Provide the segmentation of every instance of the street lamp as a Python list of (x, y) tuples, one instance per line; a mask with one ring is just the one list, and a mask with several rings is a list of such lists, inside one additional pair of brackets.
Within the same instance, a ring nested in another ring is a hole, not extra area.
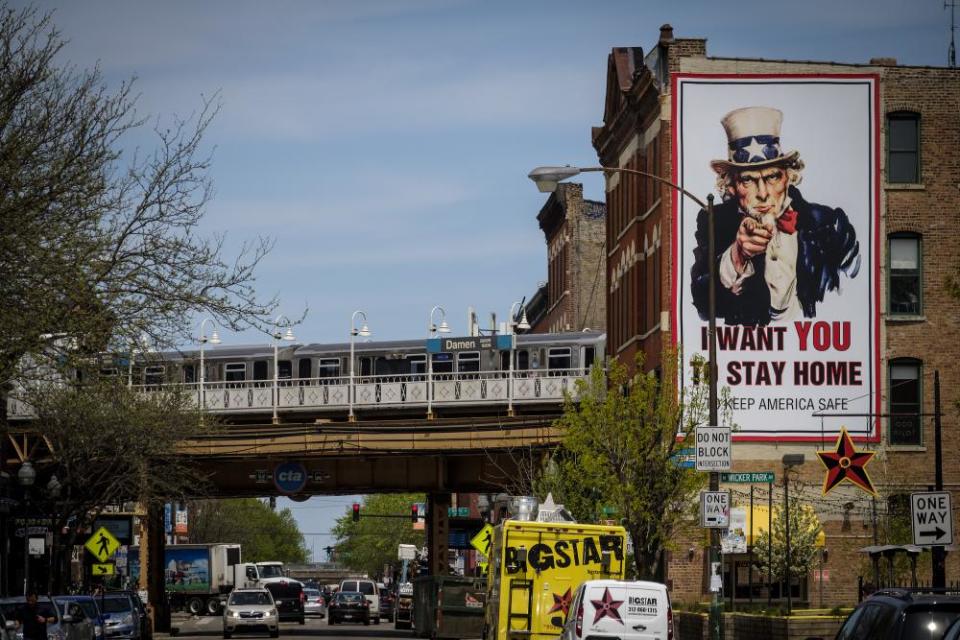
[[(274, 321), (273, 342), (273, 409), (272, 421), (274, 425), (279, 423), (278, 413), (279, 395), (278, 358), (278, 347), (281, 340), (292, 342), (296, 340), (292, 330), (291, 322), (286, 316), (281, 314), (276, 317)], [(286, 333), (281, 332), (281, 327), (287, 327)]]
[[(436, 305), (431, 309), (428, 322), (428, 338), (432, 337), (437, 333), (449, 333), (452, 331), (446, 321), (446, 315), (443, 307)], [(432, 404), (433, 395), (432, 384), (432, 366), (433, 354), (428, 351), (426, 354), (427, 362), (427, 419), (433, 419)], [(434, 315), (438, 310), (441, 314), (441, 321), (438, 326), (434, 321)]]
[[(575, 167), (567, 165), (538, 167), (528, 174), (529, 178), (534, 181), (541, 192), (551, 192), (556, 190), (559, 182), (582, 173), (592, 172), (615, 173), (623, 173), (648, 178), (667, 186), (689, 198), (700, 207), (707, 212), (708, 225), (708, 258), (709, 272), (708, 295), (709, 425), (718, 425), (717, 361), (716, 352), (716, 256), (715, 227), (713, 213), (714, 196), (710, 193), (706, 199), (706, 203), (682, 187), (658, 175), (638, 170), (616, 167)], [(715, 591), (711, 608), (711, 633), (714, 638), (719, 637), (719, 603)], [(710, 565), (717, 561), (719, 546), (719, 529), (710, 529)], [(714, 491), (719, 490), (720, 476), (718, 472), (711, 472), (709, 478), (709, 490)]]
[(204, 349), (205, 345), (208, 341), (213, 345), (217, 345), (222, 342), (215, 328), (208, 340), (205, 331), (205, 325), (209, 322), (215, 325), (214, 321), (209, 318), (205, 318), (200, 324), (198, 341), (200, 346), (199, 396), (200, 411), (205, 411), (205, 376)]
[[(24, 492), (25, 518), (25, 523), (27, 523), (28, 510), (29, 506), (29, 496), (30, 488), (34, 485), (36, 478), (36, 472), (32, 464), (29, 460), (24, 460), (17, 474), (17, 479)], [(25, 524), (24, 529), (24, 587), (23, 592), (25, 597), (29, 592), (29, 561), (30, 557), (29, 552), (29, 525)]]
[[(366, 323), (367, 319), (365, 312), (361, 310), (357, 310), (352, 313), (350, 332), (350, 376), (348, 393), (349, 403), (349, 408), (348, 421), (355, 421), (354, 408), (355, 397), (354, 370), (354, 345), (356, 336), (367, 337), (372, 335)], [(363, 317), (363, 324), (359, 330), (356, 327), (356, 321), (358, 317)]]
[(792, 607), (791, 570), (791, 544), (790, 537), (789, 494), (789, 482), (788, 473), (791, 468), (803, 465), (806, 457), (802, 454), (785, 454), (782, 458), (782, 462), (784, 466), (784, 505), (786, 542), (786, 578), (787, 604), (786, 616), (791, 615)]

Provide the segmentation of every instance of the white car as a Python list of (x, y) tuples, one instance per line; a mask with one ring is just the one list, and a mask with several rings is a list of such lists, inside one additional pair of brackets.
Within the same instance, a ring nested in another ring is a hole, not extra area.
[(369, 604), (369, 615), (374, 624), (380, 624), (380, 605), (379, 590), (376, 583), (372, 580), (366, 579), (345, 579), (340, 582), (340, 592), (358, 592), (362, 593)]
[(672, 610), (666, 586), (660, 583), (641, 581), (591, 580), (580, 585), (573, 597), (567, 618), (561, 636), (561, 640), (582, 640), (587, 637), (593, 640), (673, 640), (674, 636)]
[(271, 638), (279, 638), (279, 615), (275, 602), (269, 590), (262, 588), (246, 588), (244, 589), (234, 589), (230, 594), (223, 612), (223, 638), (228, 639), (235, 633), (262, 632), (268, 632)]

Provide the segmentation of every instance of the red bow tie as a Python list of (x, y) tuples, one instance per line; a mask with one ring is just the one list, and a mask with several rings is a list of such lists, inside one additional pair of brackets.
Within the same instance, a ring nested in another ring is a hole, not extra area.
[(793, 234), (796, 232), (797, 218), (798, 215), (796, 211), (791, 208), (787, 210), (777, 219), (776, 223), (779, 230), (788, 234)]

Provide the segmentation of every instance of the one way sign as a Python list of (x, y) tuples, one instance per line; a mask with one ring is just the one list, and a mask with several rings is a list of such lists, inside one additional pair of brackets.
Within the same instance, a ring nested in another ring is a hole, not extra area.
[(951, 496), (950, 492), (911, 493), (911, 507), (913, 536), (914, 544), (918, 546), (932, 546), (949, 545), (953, 543), (953, 522)]

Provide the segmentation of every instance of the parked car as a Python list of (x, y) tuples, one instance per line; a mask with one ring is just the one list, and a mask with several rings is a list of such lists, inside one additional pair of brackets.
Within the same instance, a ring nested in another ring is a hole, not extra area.
[(305, 615), (313, 615), (321, 617), (325, 617), (326, 607), (326, 602), (319, 589), (313, 588), (304, 588), (304, 611)]
[(279, 613), (271, 591), (265, 588), (243, 588), (234, 590), (230, 593), (223, 611), (223, 638), (228, 639), (235, 633), (259, 632), (267, 632), (271, 638), (279, 638)]
[(144, 640), (146, 627), (148, 623), (144, 605), (136, 593), (125, 591), (118, 591), (95, 596), (96, 601), (101, 610), (104, 621), (104, 635), (107, 640)]
[(97, 603), (94, 597), (87, 595), (67, 595), (63, 596), (55, 596), (54, 600), (63, 612), (64, 605), (71, 602), (79, 605), (88, 619), (92, 621), (94, 625), (94, 637), (98, 640), (104, 640), (104, 619)]
[(334, 595), (328, 607), (328, 620), (330, 625), (350, 621), (361, 622), (365, 625), (369, 625), (372, 615), (369, 602), (364, 594), (355, 591), (351, 592), (341, 590)]
[[(666, 585), (648, 581), (590, 580), (581, 584), (573, 594), (568, 615), (560, 624), (563, 628), (560, 640), (580, 640), (585, 637), (594, 640), (644, 640), (674, 638), (672, 609)], [(619, 603), (615, 608), (611, 603)]]
[(958, 618), (946, 631), (943, 637), (943, 640), (960, 640), (960, 618)]
[(346, 579), (341, 581), (339, 590), (342, 592), (357, 592), (362, 593), (369, 604), (370, 617), (374, 624), (379, 624), (380, 620), (380, 604), (379, 589), (374, 581), (366, 579)]
[[(94, 623), (86, 618), (79, 606), (74, 610), (68, 609), (68, 613), (64, 613), (48, 596), (38, 597), (38, 606), (40, 614), (48, 618), (54, 618), (55, 622), (47, 624), (47, 636), (49, 640), (95, 640), (94, 633)], [(25, 605), (26, 600), (23, 596), (0, 599), (0, 612), (8, 621), (16, 621), (16, 610)], [(22, 634), (19, 630), (14, 633), (18, 639), (22, 638)]]
[(280, 621), (295, 621), (302, 625), (305, 624), (305, 612), (304, 608), (305, 600), (302, 583), (295, 580), (284, 580), (276, 582), (270, 582), (264, 585), (271, 593), (276, 604)]
[[(960, 619), (960, 596), (915, 589), (889, 589), (878, 591), (859, 604), (849, 616), (835, 637), (836, 640), (859, 640), (864, 637), (873, 640), (943, 640), (947, 629)], [(825, 640), (814, 638), (810, 640)]]
[(395, 594), (382, 583), (377, 583), (379, 594), (379, 615), (381, 619), (393, 622), (396, 598)]
[(0, 614), (0, 639), (5, 640), (17, 640), (16, 623), (14, 619), (5, 617), (1, 612)]

